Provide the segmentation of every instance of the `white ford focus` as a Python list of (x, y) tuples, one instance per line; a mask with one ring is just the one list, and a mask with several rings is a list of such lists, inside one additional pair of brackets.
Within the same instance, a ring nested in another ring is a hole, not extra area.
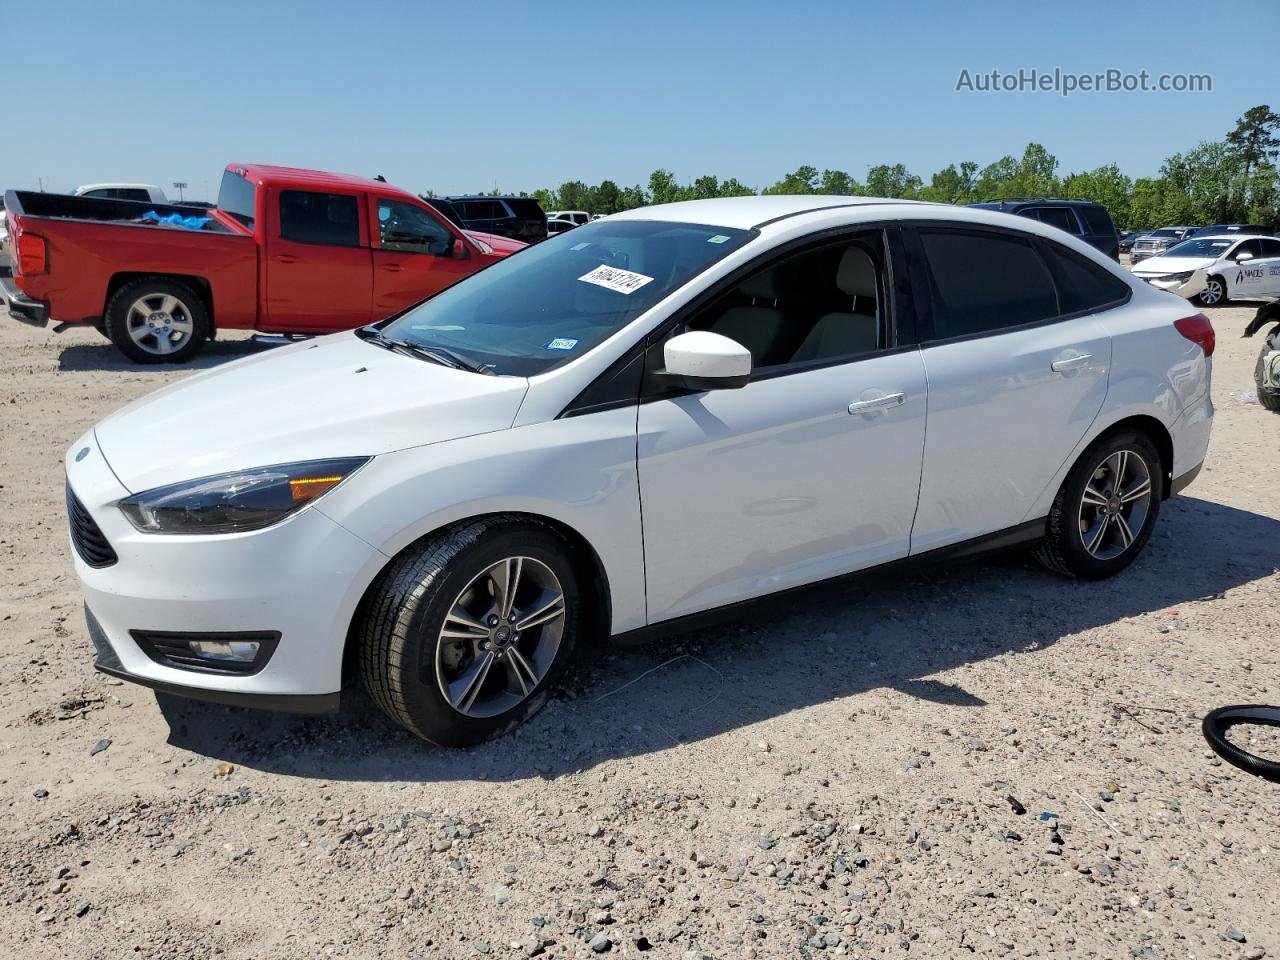
[(699, 201), (621, 213), (519, 252), (389, 322), (265, 353), (184, 379), (113, 414), (73, 445), (66, 462), (71, 533), (99, 670), (139, 683), (216, 701), (299, 710), (334, 708), (345, 678), (358, 673), (381, 709), (413, 732), (441, 744), (470, 744), (512, 727), (543, 703), (576, 646), (686, 620), (756, 597), (897, 561), (1027, 543), (1054, 570), (1092, 580), (1124, 569), (1149, 539), (1163, 500), (1190, 483), (1204, 459), (1213, 412), (1209, 397), (1213, 327), (1178, 298), (1140, 281), (1061, 231), (1004, 213), (851, 197), (775, 197)]

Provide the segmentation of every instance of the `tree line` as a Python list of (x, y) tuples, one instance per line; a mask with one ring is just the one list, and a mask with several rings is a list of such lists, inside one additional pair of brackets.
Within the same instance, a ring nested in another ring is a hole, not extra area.
[(1167, 225), (1245, 222), (1280, 227), (1280, 177), (1275, 160), (1280, 152), (1280, 116), (1265, 104), (1248, 109), (1221, 141), (1204, 141), (1193, 148), (1166, 158), (1155, 177), (1130, 178), (1114, 163), (1060, 177), (1057, 158), (1039, 143), (1028, 143), (1019, 158), (1010, 154), (984, 166), (974, 161), (955, 162), (932, 174), (927, 183), (900, 163), (873, 165), (862, 182), (846, 171), (803, 165), (762, 190), (711, 174), (680, 184), (670, 170), (654, 170), (645, 185), (622, 186), (607, 178), (594, 186), (575, 180), (531, 193), (546, 210), (582, 210), (603, 215), (646, 205), (686, 200), (761, 194), (823, 194), (914, 199), (955, 204), (1002, 199), (1044, 197), (1093, 200), (1105, 206), (1121, 229), (1148, 229)]

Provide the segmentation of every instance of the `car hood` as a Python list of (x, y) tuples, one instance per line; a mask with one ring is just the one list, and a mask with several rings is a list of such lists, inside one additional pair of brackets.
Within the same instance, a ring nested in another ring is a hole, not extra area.
[(505, 256), (525, 248), (528, 244), (515, 239), (493, 234), (478, 231), (466, 230), (466, 234), (473, 239), (477, 239), (491, 247), (494, 253), (499, 256)]
[(1214, 258), (1196, 257), (1158, 256), (1144, 260), (1132, 270), (1136, 274), (1156, 275), (1194, 270), (1209, 267), (1215, 262)]
[(106, 418), (94, 430), (101, 451), (122, 484), (132, 492), (234, 470), (313, 459), (372, 455), (509, 428), (529, 387), (527, 379), (476, 374), (393, 353), (346, 333), (278, 348), (195, 375), (147, 395)]

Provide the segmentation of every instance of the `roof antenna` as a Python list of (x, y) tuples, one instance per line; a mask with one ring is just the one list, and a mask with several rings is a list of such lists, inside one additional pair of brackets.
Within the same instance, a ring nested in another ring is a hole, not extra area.
[(376, 181), (385, 183), (387, 182), (386, 177), (378, 173), (373, 179)]

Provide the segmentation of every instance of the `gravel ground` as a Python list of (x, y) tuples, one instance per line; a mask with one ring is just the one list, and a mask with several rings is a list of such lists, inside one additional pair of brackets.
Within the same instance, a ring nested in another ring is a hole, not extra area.
[[(1167, 504), (1145, 555), (1121, 577), (1097, 585), (1061, 581), (1018, 556), (869, 580), (779, 602), (769, 615), (653, 645), (601, 653), (573, 674), (568, 692), (512, 737), (467, 752), (438, 751), (396, 730), (356, 692), (332, 718), (295, 718), (186, 703), (95, 675), (64, 530), (61, 455), (102, 414), (187, 371), (129, 367), (91, 330), (55, 335), (0, 320), (0, 798), (7, 826), (0, 838), (0, 939), (17, 958), (239, 958), (655, 955), (661, 957), (957, 956), (1233, 958), (1279, 956), (1280, 789), (1217, 762), (1200, 737), (1198, 717), (1223, 702), (1280, 702), (1275, 639), (1280, 619), (1275, 481), (1280, 464), (1280, 421), (1252, 400), (1256, 342), (1237, 338), (1252, 309), (1217, 309), (1216, 424), (1207, 468), (1186, 494)], [(194, 364), (204, 367), (257, 349), (242, 341), (217, 344)]]

